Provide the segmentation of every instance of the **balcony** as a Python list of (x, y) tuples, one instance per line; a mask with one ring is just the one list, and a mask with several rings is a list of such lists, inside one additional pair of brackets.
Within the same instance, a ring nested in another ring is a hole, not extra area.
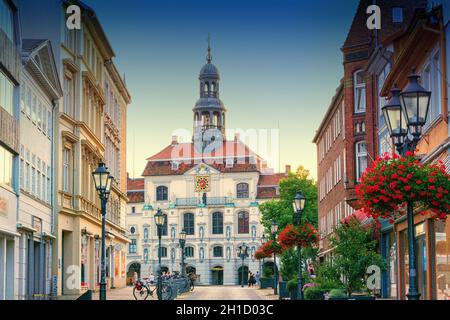
[(233, 206), (234, 204), (232, 198), (226, 197), (208, 197), (205, 199), (207, 203), (204, 203), (202, 198), (198, 198), (192, 197), (194, 198), (177, 198), (175, 204), (176, 207), (195, 207), (216, 206)]

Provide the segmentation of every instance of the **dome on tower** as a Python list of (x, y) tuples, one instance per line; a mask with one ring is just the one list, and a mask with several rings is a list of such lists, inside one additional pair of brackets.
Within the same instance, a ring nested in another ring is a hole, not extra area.
[(200, 72), (199, 79), (211, 78), (220, 79), (219, 71), (217, 67), (213, 64), (209, 62), (203, 66)]

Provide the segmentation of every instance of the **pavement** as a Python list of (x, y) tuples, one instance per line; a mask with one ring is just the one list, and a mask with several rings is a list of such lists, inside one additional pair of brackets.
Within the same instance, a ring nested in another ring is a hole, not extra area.
[[(277, 300), (279, 296), (273, 295), (273, 289), (260, 289), (257, 287), (248, 288), (247, 286), (243, 288), (239, 286), (196, 286), (193, 292), (188, 292), (177, 297), (177, 300)], [(126, 286), (125, 288), (111, 289), (107, 291), (107, 300), (135, 300), (133, 293), (133, 287)], [(75, 300), (79, 297), (76, 295), (65, 295), (58, 297), (58, 300)], [(99, 291), (91, 293), (93, 300), (99, 300)], [(156, 300), (156, 295), (153, 297), (149, 296), (146, 300)]]
[(196, 286), (194, 291), (182, 295), (177, 298), (177, 300), (274, 300), (278, 299), (278, 296), (273, 295), (273, 289), (260, 289), (257, 287), (253, 287), (227, 286)]

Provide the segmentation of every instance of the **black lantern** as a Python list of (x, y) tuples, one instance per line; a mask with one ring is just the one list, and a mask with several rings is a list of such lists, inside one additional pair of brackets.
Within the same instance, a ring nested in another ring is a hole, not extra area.
[(293, 206), (294, 210), (296, 213), (300, 213), (304, 210), (306, 199), (302, 193), (300, 192), (298, 192), (295, 196), (293, 202)]
[(278, 229), (278, 225), (276, 221), (274, 220), (272, 220), (271, 228), (271, 232), (273, 236), (274, 235), (277, 233)]
[(402, 109), (400, 98), (401, 90), (397, 88), (391, 90), (392, 97), (388, 102), (382, 109), (383, 114), (387, 124), (390, 135), (395, 145), (398, 146), (403, 144), (408, 133), (407, 122), (405, 118), (405, 114)]
[(158, 228), (160, 228), (164, 225), (165, 221), (165, 217), (161, 210), (159, 208), (158, 210), (154, 217), (155, 221), (156, 224)]
[(186, 239), (186, 233), (184, 229), (179, 233), (179, 239), (180, 245), (184, 246)]
[(405, 89), (400, 93), (400, 101), (407, 120), (407, 124), (409, 128), (411, 134), (416, 138), (420, 136), (422, 131), (422, 127), (425, 125), (428, 113), (431, 97), (431, 92), (426, 90), (419, 84), (418, 79), (421, 77), (414, 72), (409, 77), (409, 82)]
[(264, 233), (261, 238), (261, 243), (264, 244), (267, 242), (267, 239)]
[(99, 196), (104, 198), (104, 196), (108, 197), (110, 192), (113, 178), (110, 174), (109, 170), (108, 169), (103, 162), (100, 162), (98, 166), (94, 172), (92, 174), (95, 186)]

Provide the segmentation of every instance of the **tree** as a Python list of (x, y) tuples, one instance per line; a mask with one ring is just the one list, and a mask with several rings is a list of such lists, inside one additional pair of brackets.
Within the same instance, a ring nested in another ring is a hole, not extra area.
[(374, 236), (374, 226), (363, 226), (355, 219), (351, 219), (346, 223), (335, 228), (334, 234), (330, 239), (331, 243), (334, 248), (334, 257), (332, 265), (341, 276), (340, 280), (344, 288), (346, 289), (349, 296), (355, 292), (360, 291), (366, 288), (365, 280), (367, 276), (368, 266), (375, 265), (381, 268), (379, 269), (385, 270), (386, 264), (383, 258), (376, 252), (377, 242)]
[(302, 166), (300, 166), (295, 173), (290, 172), (287, 177), (279, 182), (280, 198), (281, 199), (269, 201), (260, 205), (260, 210), (262, 214), (261, 222), (265, 228), (266, 233), (270, 235), (270, 228), (273, 218), (277, 221), (280, 231), (289, 224), (293, 222), (293, 213), (292, 202), (297, 192), (301, 191), (307, 200), (304, 213), (303, 212), (302, 220), (312, 223), (317, 228), (317, 187), (315, 182), (310, 176), (310, 172)]

